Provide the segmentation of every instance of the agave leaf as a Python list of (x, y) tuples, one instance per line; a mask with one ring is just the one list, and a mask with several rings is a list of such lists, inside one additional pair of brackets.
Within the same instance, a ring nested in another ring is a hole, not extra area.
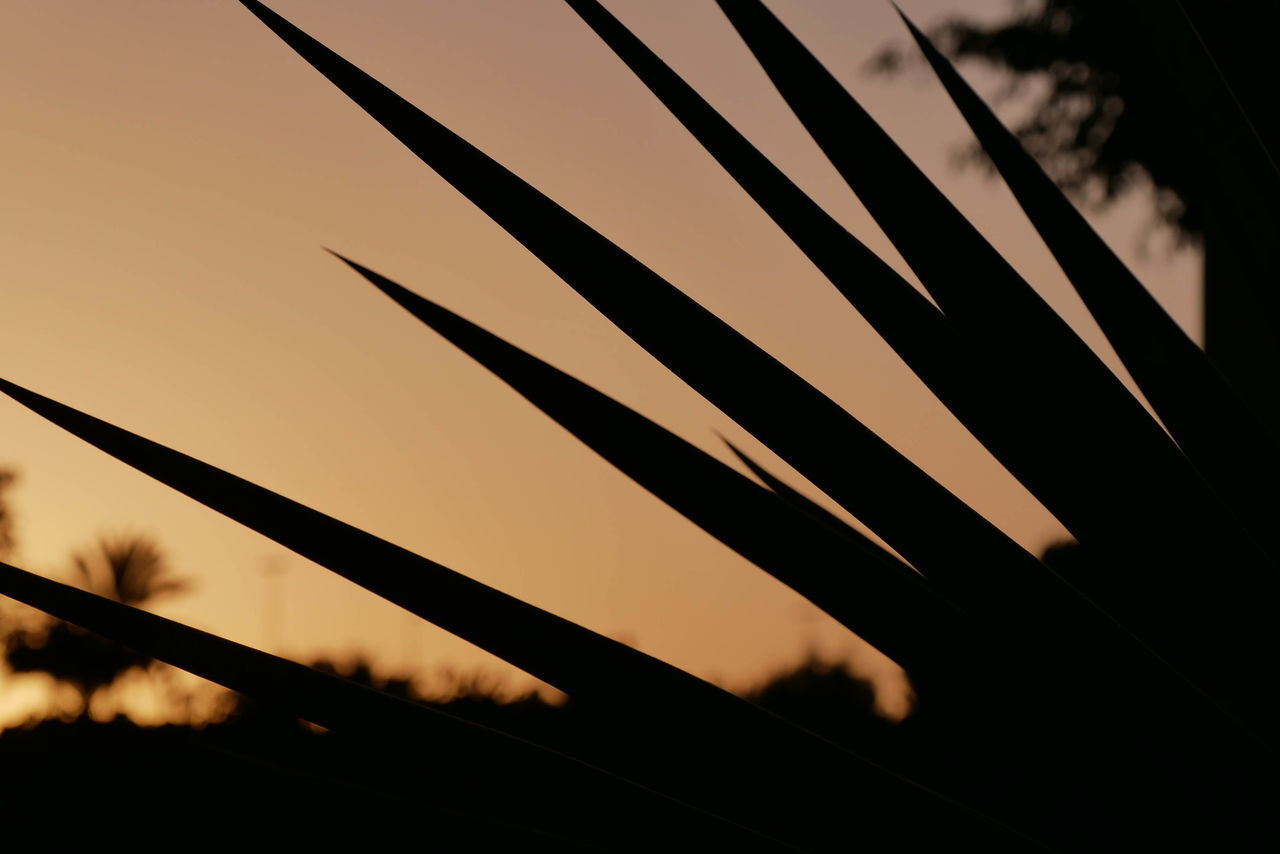
[[(574, 9), (812, 260), (951, 411), (1020, 481), (1052, 508), (1064, 507), (1063, 496), (1088, 513), (1098, 504), (1091, 491), (1078, 485), (1079, 470), (1070, 457), (1045, 453), (1041, 435), (1046, 425), (1030, 417), (1021, 397), (998, 373), (979, 368), (966, 342), (957, 338), (941, 313), (822, 210), (644, 44), (595, 0), (566, 0)], [(1078, 635), (1082, 621), (1102, 626), (1092, 604), (1059, 585), (1047, 573), (1029, 566), (999, 579), (1006, 597), (971, 589), (974, 582), (942, 578), (940, 587), (975, 612), (991, 615), (1014, 599), (1042, 631), (1052, 624)], [(860, 543), (878, 549), (870, 540), (772, 476), (733, 447), (734, 452), (775, 491)], [(1135, 639), (1111, 625), (1105, 633), (1128, 644)], [(1059, 433), (1059, 441), (1075, 441)], [(1162, 671), (1167, 663), (1152, 662)]]
[[(1180, 485), (1179, 495), (1189, 491), (1186, 466), (1179, 466), (1176, 449), (1100, 361), (942, 194), (826, 69), (758, 0), (723, 1), (721, 7), (802, 123), (867, 207), (953, 323), (977, 347), (988, 341), (992, 356), (1005, 356), (1008, 374), (1051, 389), (1050, 393), (1027, 393), (1025, 402), (1048, 415), (1047, 426), (1060, 425), (1072, 439), (1054, 444), (1057, 451), (1089, 474), (1089, 489), (1077, 488), (1071, 504), (1095, 509), (1072, 512), (1050, 505), (1082, 542), (1092, 542), (1097, 520), (1126, 517), (1118, 509), (1135, 499)], [(1151, 520), (1169, 499), (1139, 502)], [(1133, 460), (1149, 461), (1149, 477), (1137, 477)], [(1081, 429), (1087, 423), (1107, 423), (1107, 434)], [(1096, 484), (1114, 484), (1114, 489), (1097, 489)], [(995, 357), (988, 364), (997, 370)]]
[[(982, 369), (965, 341), (958, 338), (943, 315), (813, 202), (644, 44), (594, 0), (566, 0), (839, 289), (959, 420), (1032, 492), (1067, 521), (1091, 514), (1097, 519), (1116, 509), (1098, 500), (1099, 484), (1080, 484), (1080, 466), (1071, 454), (1045, 453), (1045, 437), (1069, 446), (1078, 440), (1066, 428), (1028, 409), (1019, 387), (1009, 382), (1002, 372)], [(940, 589), (978, 614), (994, 616), (1013, 599), (1042, 632), (1056, 624), (1065, 637), (1081, 635), (1083, 624), (1095, 625), (1110, 640), (1098, 643), (1098, 652), (1109, 659), (1116, 643), (1133, 645), (1135, 638), (1091, 612), (1095, 607), (1029, 564), (1023, 571), (1000, 578), (1005, 598), (974, 590), (972, 580), (937, 579)], [(869, 546), (871, 541), (761, 469), (735, 448), (735, 452), (773, 489), (818, 518)], [(1148, 666), (1163, 672), (1168, 662), (1148, 660)], [(1149, 648), (1133, 650), (1141, 658), (1150, 658)]]
[[(658, 826), (707, 837), (705, 841), (765, 847), (759, 836), (696, 811), (592, 766), (524, 740), (237, 643), (118, 602), (0, 563), (0, 593), (191, 673), (280, 708), (313, 723), (391, 746), (401, 752), (430, 755), (434, 774), (447, 773), (449, 782), (428, 782), (434, 798), (444, 795), (459, 806), (474, 808), (477, 797), (513, 812), (504, 819), (573, 835), (599, 836), (607, 825), (576, 807), (564, 815), (560, 803), (590, 804), (592, 810), (612, 815), (613, 820), (655, 822)], [(493, 776), (487, 764), (500, 760), (505, 773)], [(551, 787), (546, 797), (530, 795), (541, 787)], [(382, 791), (380, 781), (367, 781)]]
[(596, 0), (565, 0), (742, 187), (908, 363), (942, 367), (955, 364), (957, 343), (940, 310), (819, 206), (653, 52)]
[(1259, 541), (1268, 541), (1280, 506), (1275, 485), (1280, 482), (1280, 451), (1273, 436), (1230, 387), (1198, 347), (1111, 250), (1015, 138), (905, 14), (903, 19), (952, 99), (1149, 402), (1190, 460), (1250, 527)]
[(658, 660), (467, 577), (455, 571), (250, 482), (1, 379), (0, 390), (38, 414), (125, 463), (329, 569), (561, 689), (581, 697), (622, 696), (645, 690), (711, 696), (724, 693)]
[[(1019, 455), (1003, 450), (1009, 443), (1027, 445), (1024, 432), (1004, 426), (1019, 421), (1010, 397), (986, 392), (987, 376), (973, 367), (965, 344), (956, 337), (942, 313), (903, 278), (821, 208), (654, 53), (596, 0), (565, 0), (779, 226), (866, 319), (927, 386), (1002, 461)], [(1041, 457), (1038, 446), (1024, 449), (1023, 456)], [(785, 486), (780, 491), (770, 482), (771, 488), (797, 499), (801, 496)], [(1034, 478), (1023, 478), (1034, 489)]]
[(904, 571), (913, 571), (911, 567), (868, 537), (770, 472), (725, 437), (719, 437), (730, 450), (764, 485), (794, 506), (857, 546), (859, 550), (876, 555), (879, 559), (898, 564)]
[[(1078, 596), (1075, 608), (1038, 609), (1031, 619), (1007, 613), (984, 616), (980, 630), (934, 599), (911, 568), (851, 527), (782, 483), (731, 444), (735, 453), (771, 487), (789, 492), (785, 499), (760, 488), (704, 452), (610, 398), (423, 297), (345, 257), (337, 256), (398, 304), (467, 353), (610, 462), (701, 527), (809, 599), (902, 664), (930, 703), (969, 703), (978, 683), (991, 704), (998, 696), (1034, 730), (1033, 721), (1041, 721), (1041, 733), (1049, 730), (1053, 707), (1105, 674), (1114, 674), (1116, 702), (1128, 710), (1145, 709), (1165, 717), (1164, 705), (1188, 709), (1199, 725), (1207, 712), (1213, 727), (1221, 728), (1220, 711)], [(1045, 695), (1023, 683), (1012, 693), (1005, 674), (1029, 667), (1051, 690)], [(1090, 711), (1104, 721), (1114, 716), (1110, 704)], [(1071, 606), (1070, 591), (1063, 587), (1059, 599)]]
[(459, 719), (216, 636), (0, 562), (0, 593), (184, 670), (263, 701), (283, 706), (299, 717), (328, 728), (361, 730), (379, 724), (400, 734), (415, 733), (427, 739), (442, 728), (449, 738), (480, 738), (485, 731)]
[(881, 550), (851, 548), (848, 541), (696, 447), (606, 395), (391, 280), (341, 255), (336, 256), (402, 307), (487, 368), (541, 410), (615, 466), (714, 537), (801, 594), (915, 674), (955, 672), (950, 645), (969, 634), (959, 614), (932, 591), (918, 574)]
[[(1254, 9), (1246, 9), (1247, 5), (1226, 5), (1214, 0), (1173, 0), (1176, 11), (1171, 14), (1179, 19), (1202, 52), (1205, 62), (1205, 71), (1217, 85), (1219, 102), (1231, 105), (1230, 114), (1236, 126), (1228, 130), (1238, 142), (1233, 150), (1248, 166), (1239, 174), (1253, 176), (1257, 185), (1250, 190), (1270, 199), (1272, 211), (1280, 199), (1280, 164), (1276, 161), (1280, 152), (1280, 134), (1276, 124), (1274, 101), (1266, 78), (1251, 80), (1256, 70), (1267, 66), (1268, 60), (1260, 49), (1270, 45), (1275, 21), (1273, 6), (1253, 4)], [(1231, 39), (1231, 29), (1242, 30), (1251, 27), (1255, 37), (1251, 40)], [(1272, 15), (1255, 16), (1251, 13), (1269, 10)]]
[[(1049, 439), (1046, 453), (1073, 476), (1048, 484), (1059, 490), (1046, 504), (1089, 549), (1115, 561), (1105, 582), (1086, 589), (1098, 602), (1215, 695), (1258, 721), (1274, 720), (1280, 698), (1258, 696), (1247, 674), (1267, 665), (1277, 648), (1268, 608), (1277, 591), (1269, 561), (1211, 491), (1168, 436), (1096, 356), (1001, 257), (798, 40), (757, 0), (716, 0), (806, 128), (873, 215), (986, 367), (1020, 390), (1028, 431)], [(1187, 613), (1213, 628), (1199, 634), (1187, 632)], [(1215, 568), (1215, 584), (1203, 584), (1206, 568)]]
[[(1046, 453), (1020, 397), (999, 376), (978, 367), (966, 342), (956, 337), (944, 315), (820, 208), (646, 46), (595, 0), (566, 0), (577, 12), (849, 299), (928, 387), (1018, 479), (1052, 508), (1063, 504), (1054, 496), (1068, 489), (1076, 502), (1090, 507), (1097, 501), (1077, 484), (1079, 471), (1068, 458)], [(770, 487), (803, 502), (803, 497), (772, 479)], [(1009, 577), (1004, 582), (1015, 586), (1019, 580)], [(826, 511), (809, 504), (820, 515)], [(834, 516), (827, 520), (843, 526)], [(748, 467), (759, 468), (743, 457)]]
[[(837, 804), (864, 798), (885, 839), (897, 831), (889, 818), (905, 809), (936, 816), (938, 826), (918, 831), (926, 835), (955, 833), (998, 845), (1010, 844), (1009, 830), (902, 777), (889, 774), (851, 752), (790, 725), (681, 670), (484, 585), (443, 566), (214, 467), (0, 379), (0, 390), (26, 407), (118, 459), (285, 546), (588, 703), (610, 723), (610, 734), (622, 727), (631, 737), (607, 762), (626, 776), (770, 836), (809, 838), (832, 833)], [(652, 755), (686, 755), (677, 772), (652, 763)], [(633, 745), (648, 745), (637, 756)], [(795, 786), (796, 778), (814, 782)]]
[[(871, 528), (924, 574), (954, 574), (956, 552), (999, 577), (1014, 577), (1037, 562), (1033, 557), (810, 384), (557, 204), (403, 99), (254, 0), (240, 2), (416, 154), (531, 251), (637, 343)], [(996, 595), (1004, 596), (995, 582), (985, 586)]]
[(697, 304), (519, 178), (258, 3), (242, 0), (257, 16), (415, 152), (530, 249), (595, 306), (682, 378), (759, 438), (871, 528), (958, 602), (977, 602), (990, 613), (1010, 613), (1021, 606), (1032, 616), (1044, 610), (1070, 615), (1079, 603), (1063, 603), (1062, 586), (1031, 556), (824, 396)]
[(958, 338), (941, 312), (815, 203), (645, 45), (595, 0), (566, 0), (571, 6), (701, 143), (836, 286), (949, 409), (1035, 493), (1044, 477), (1062, 477), (1049, 455), (1020, 426), (1024, 418), (1016, 395), (1000, 394), (987, 372), (975, 368), (967, 344)]

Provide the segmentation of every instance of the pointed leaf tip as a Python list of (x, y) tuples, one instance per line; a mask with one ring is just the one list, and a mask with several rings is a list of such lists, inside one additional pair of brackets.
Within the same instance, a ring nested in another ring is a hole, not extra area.
[(412, 311), (411, 303), (416, 303), (432, 310), (439, 311), (443, 310), (441, 306), (421, 296), (410, 291), (399, 284), (361, 264), (337, 253), (332, 253), (368, 282), (399, 305)]

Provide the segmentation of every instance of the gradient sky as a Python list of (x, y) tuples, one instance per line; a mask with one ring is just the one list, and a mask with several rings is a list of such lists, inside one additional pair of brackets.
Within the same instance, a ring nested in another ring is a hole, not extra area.
[[(238, 474), (701, 675), (739, 686), (813, 648), (880, 666), (847, 632), (668, 509), (322, 251), (327, 245), (434, 299), (625, 402), (725, 460), (718, 430), (784, 473), (790, 471), (652, 360), (301, 60), (234, 0), (6, 0), (0, 37), (0, 260), (0, 375)], [(850, 307), (578, 18), (557, 0), (276, 0), (271, 6), (533, 183), (801, 373), (1021, 542), (1039, 549), (1062, 530), (944, 411)], [(509, 672), (497, 661), (117, 462), (6, 400), (0, 401), (1, 461), (23, 474), (14, 494), (22, 567), (65, 578), (68, 552), (109, 531), (152, 533), (196, 591), (158, 606), (159, 612), (243, 642), (302, 658), (362, 649), (387, 665), (429, 674), (441, 665)], [(892, 81), (868, 75), (866, 61), (883, 44), (907, 38), (887, 1), (771, 0), (770, 5), (1008, 257), (1114, 366), (1115, 360), (1005, 189), (976, 171), (955, 168), (967, 131), (935, 81), (920, 67)], [(609, 0), (608, 6), (857, 235), (901, 269), (901, 263), (791, 115), (711, 0)], [(1198, 258), (1158, 229), (1142, 247), (1150, 216), (1141, 193), (1093, 221), (1173, 314), (1199, 336)], [(903, 7), (923, 25), (956, 11), (990, 17), (1010, 8), (1005, 0), (904, 0)], [(264, 567), (282, 565), (276, 626), (266, 625)], [(973, 67), (969, 78), (990, 96), (1005, 82)], [(1026, 98), (1002, 106), (1013, 117)]]

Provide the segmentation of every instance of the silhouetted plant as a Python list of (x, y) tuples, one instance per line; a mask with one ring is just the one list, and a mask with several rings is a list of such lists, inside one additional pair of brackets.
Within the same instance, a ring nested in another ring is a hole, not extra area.
[(12, 553), (16, 544), (16, 537), (14, 531), (14, 518), (7, 494), (17, 480), (17, 473), (11, 470), (0, 468), (0, 560), (7, 559)]
[[(54, 620), (37, 627), (22, 627), (12, 630), (5, 639), (5, 661), (14, 673), (44, 673), (73, 688), (79, 698), (79, 714), (87, 714), (93, 697), (131, 671), (148, 669), (154, 662), (152, 656), (126, 647), (63, 620)], [(174, 578), (157, 545), (145, 536), (104, 537), (91, 549), (78, 552), (72, 556), (72, 564), (82, 588), (106, 599), (130, 606), (142, 606), (189, 588), (187, 582)]]
[(896, 725), (876, 712), (875, 689), (871, 683), (853, 673), (846, 662), (825, 661), (811, 654), (798, 665), (773, 675), (760, 685), (744, 694), (745, 699), (835, 741), (857, 747), (873, 740), (890, 738), (890, 729)]
[(912, 675), (920, 706), (890, 737), (854, 728), (822, 737), (830, 722), (774, 698), (788, 721), (657, 660), (230, 474), (3, 380), (0, 391), (108, 453), (565, 691), (567, 730), (549, 737), (482, 725), (6, 567), (0, 569), (3, 592), (297, 714), (340, 735), (407, 758), (413, 773), (369, 769), (366, 784), (392, 794), (413, 786), (510, 826), (588, 845), (645, 850), (676, 840), (685, 847), (940, 850), (1210, 850), (1276, 847), (1271, 759), (1280, 704), (1274, 684), (1276, 564), (1270, 548), (1280, 457), (1275, 440), (947, 62), (913, 26), (912, 35), (1160, 419), (1160, 423), (942, 195), (840, 85), (758, 0), (718, 2), (779, 91), (921, 280), (931, 302), (826, 214), (597, 2), (568, 2), (813, 261), (962, 423), (1071, 531), (1092, 571), (1056, 572), (962, 502), (829, 398), (549, 198), (255, 0), (241, 3), (629, 336), (889, 543), (892, 554), (743, 457), (764, 487), (577, 379), (354, 261), (342, 260), (387, 296), (477, 360), (656, 496), (888, 654)]
[[(1257, 193), (1254, 183), (1269, 184), (1267, 154), (1280, 151), (1280, 117), (1274, 109), (1268, 46), (1280, 31), (1280, 6), (1248, 0), (1131, 0), (1044, 0), (1020, 7), (1010, 19), (987, 25), (958, 15), (938, 26), (933, 35), (945, 51), (961, 60), (977, 60), (1013, 73), (1015, 83), (1041, 82), (1026, 118), (1015, 128), (1018, 138), (1062, 187), (1093, 203), (1112, 201), (1146, 175), (1155, 186), (1157, 214), (1202, 247), (1205, 257), (1205, 342), (1216, 364), (1274, 425), (1280, 424), (1280, 397), (1273, 379), (1280, 366), (1280, 299), (1268, 275), (1278, 264), (1274, 237), (1280, 217), (1268, 202), (1272, 188)], [(878, 58), (882, 68), (897, 68), (906, 52), (890, 47)], [(1249, 109), (1249, 125), (1238, 122), (1237, 99)], [(1198, 47), (1202, 39), (1212, 50), (1211, 57)], [(1265, 145), (1249, 144), (1255, 134)]]

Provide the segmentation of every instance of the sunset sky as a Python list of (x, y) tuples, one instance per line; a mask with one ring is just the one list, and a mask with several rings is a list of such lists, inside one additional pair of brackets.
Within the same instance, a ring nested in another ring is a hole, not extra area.
[[(795, 660), (809, 647), (885, 669), (841, 627), (685, 521), (320, 249), (326, 245), (441, 303), (633, 407), (728, 462), (718, 430), (788, 477), (790, 471), (644, 353), (232, 0), (3, 0), (0, 104), (0, 376), (202, 459), (700, 675), (737, 687)], [(1062, 529), (934, 400), (867, 325), (572, 11), (558, 0), (276, 0), (267, 4), (502, 162), (786, 362), (1026, 546), (1040, 549)], [(364, 650), (386, 666), (429, 675), (441, 665), (514, 674), (503, 664), (104, 455), (8, 400), (0, 400), (0, 464), (16, 468), (17, 565), (66, 579), (69, 552), (108, 532), (154, 535), (194, 591), (157, 606), (167, 617), (299, 659)], [(956, 167), (968, 135), (942, 90), (923, 67), (890, 79), (869, 74), (867, 60), (887, 43), (908, 40), (888, 0), (770, 0), (769, 4), (1030, 281), (1115, 365), (1115, 360), (1007, 191), (979, 170)], [(605, 4), (863, 241), (906, 269), (787, 109), (712, 0), (610, 0)], [(1199, 337), (1199, 258), (1151, 225), (1147, 199), (1138, 192), (1093, 222), (1178, 320)], [(1005, 0), (902, 0), (905, 11), (925, 26), (957, 11), (990, 18), (1011, 8)], [(965, 69), (984, 95), (996, 96), (1007, 82), (979, 68)], [(0, 719), (25, 701), (0, 681)], [(268, 583), (279, 585), (276, 623), (265, 613)], [(1026, 97), (1014, 96), (1000, 110), (1015, 118)]]

